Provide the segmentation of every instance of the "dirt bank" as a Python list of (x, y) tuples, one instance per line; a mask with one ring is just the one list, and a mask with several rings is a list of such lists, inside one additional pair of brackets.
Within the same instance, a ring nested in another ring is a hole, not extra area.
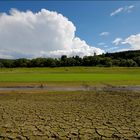
[(39, 90), (54, 91), (133, 91), (135, 92), (140, 91), (140, 85), (136, 85), (138, 86), (105, 86), (101, 87), (93, 86), (85, 86), (69, 87), (61, 87), (63, 86), (59, 87), (60, 86), (56, 87), (58, 86), (51, 87), (53, 86), (33, 86), (31, 87), (32, 86), (28, 87), (27, 86), (25, 87), (26, 86), (22, 87), (23, 86), (17, 87), (0, 87), (0, 91), (9, 91), (24, 90)]

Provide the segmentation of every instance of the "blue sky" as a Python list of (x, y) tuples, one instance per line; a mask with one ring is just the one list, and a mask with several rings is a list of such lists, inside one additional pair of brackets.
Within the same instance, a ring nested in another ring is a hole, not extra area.
[[(11, 8), (15, 8), (21, 11), (31, 10), (33, 12), (37, 12), (44, 8), (50, 11), (56, 11), (57, 13), (61, 13), (62, 15), (66, 17), (74, 24), (76, 28), (76, 32), (75, 33), (80, 39), (85, 40), (88, 45), (98, 47), (106, 51), (107, 52), (111, 52), (132, 47), (134, 48), (133, 44), (130, 41), (126, 42), (125, 40), (133, 35), (138, 36), (140, 32), (140, 2), (138, 1), (18, 1), (12, 1), (14, 2), (6, 1), (1, 1), (0, 4), (0, 11), (1, 13), (5, 12), (8, 13)], [(118, 44), (112, 43), (116, 38), (119, 38)], [(121, 8), (120, 10), (118, 9)]]

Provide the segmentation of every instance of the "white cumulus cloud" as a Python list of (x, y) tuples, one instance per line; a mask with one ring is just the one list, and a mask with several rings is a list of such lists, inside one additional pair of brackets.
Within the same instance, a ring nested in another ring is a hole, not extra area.
[(127, 13), (131, 12), (131, 10), (136, 6), (132, 5), (127, 6), (121, 7), (117, 9), (111, 13), (110, 12), (110, 16), (114, 16), (122, 12), (127, 12)]
[(135, 34), (137, 35), (132, 35), (125, 39), (122, 43), (123, 44), (129, 44), (130, 46), (129, 51), (130, 49), (133, 50), (140, 50), (140, 34)]
[[(121, 45), (121, 48), (117, 48), (119, 49), (116, 51), (121, 51), (136, 50), (140, 50), (140, 33), (135, 35), (130, 35), (130, 36), (124, 39), (120, 38), (116, 38), (112, 43), (116, 45), (117, 46)], [(130, 46), (125, 46), (125, 49), (123, 45), (128, 45)]]
[(94, 46), (89, 46), (85, 41), (80, 39), (80, 38), (75, 36), (76, 26), (75, 28), (74, 24), (61, 14), (51, 11), (44, 9), (36, 13), (34, 13), (31, 11), (22, 12), (15, 9), (12, 9), (9, 14), (3, 13), (0, 14), (0, 57), (9, 58), (14, 58), (25, 57), (29, 58), (38, 57), (59, 57), (64, 54), (69, 56), (78, 55), (82, 57), (82, 56), (87, 55), (93, 55), (94, 53), (99, 54), (103, 53), (104, 51), (99, 48), (93, 47)]

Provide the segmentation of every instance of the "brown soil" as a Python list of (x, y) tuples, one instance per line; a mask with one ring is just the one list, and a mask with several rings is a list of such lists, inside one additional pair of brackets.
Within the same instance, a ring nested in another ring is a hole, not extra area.
[(130, 93), (132, 92), (104, 92), (100, 91), (96, 92), (89, 91), (69, 92), (52, 92), (44, 94), (41, 93), (42, 91), (36, 94), (32, 93), (28, 94), (28, 92), (21, 91), (17, 93), (13, 94), (9, 90), (9, 93), (0, 93), (0, 140), (140, 140), (140, 94), (137, 92)]
[(45, 86), (42, 85), (38, 86), (25, 86), (9, 87), (0, 87), (0, 91), (11, 91), (22, 90), (20, 91), (24, 90), (22, 91), (29, 90), (38, 90), (53, 91), (123, 91), (121, 92), (125, 91), (129, 91), (138, 92), (140, 91), (140, 86), (101, 86), (103, 87), (99, 86), (87, 86), (89, 85), (81, 86), (76, 86), (72, 87), (64, 86), (65, 87), (61, 86)]

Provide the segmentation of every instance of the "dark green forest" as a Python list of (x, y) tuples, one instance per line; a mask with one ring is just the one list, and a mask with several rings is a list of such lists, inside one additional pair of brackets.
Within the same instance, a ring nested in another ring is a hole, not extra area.
[(108, 53), (100, 55), (93, 54), (95, 55), (93, 56), (85, 56), (82, 58), (78, 56), (68, 57), (65, 55), (61, 56), (61, 58), (40, 58), (28, 59), (24, 58), (16, 59), (0, 59), (0, 68), (8, 68), (27, 67), (57, 67), (76, 66), (91, 66), (110, 67), (114, 66), (127, 67), (140, 67), (140, 50), (136, 50), (138, 51), (128, 51), (112, 53)]

